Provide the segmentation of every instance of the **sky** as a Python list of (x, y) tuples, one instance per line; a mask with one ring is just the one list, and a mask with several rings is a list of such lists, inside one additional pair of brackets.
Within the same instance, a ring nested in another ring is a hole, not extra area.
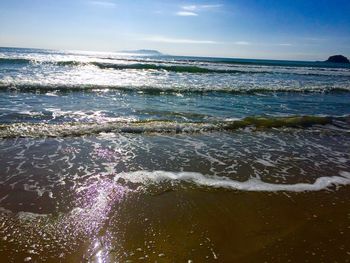
[(4, 0), (0, 0), (0, 46), (11, 47), (26, 47), (70, 50), (113, 51), (143, 49), (154, 49), (166, 54), (179, 55), (249, 58), (286, 59), (299, 60), (325, 60), (329, 55), (340, 54), (350, 57), (350, 0), (226, 0), (195, 1), (145, 0)]

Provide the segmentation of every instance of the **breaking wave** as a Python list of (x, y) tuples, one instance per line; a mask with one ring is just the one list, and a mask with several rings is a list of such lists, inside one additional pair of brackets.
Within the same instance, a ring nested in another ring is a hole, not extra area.
[[(208, 74), (212, 73), (217, 74), (273, 74), (292, 75), (323, 76), (329, 75), (329, 73), (322, 72), (323, 68), (321, 68), (317, 71), (308, 72), (308, 70), (302, 71), (290, 71), (286, 70), (280, 71), (263, 70), (262, 68), (251, 69), (241, 68), (233, 68), (227, 67), (223, 68), (207, 67), (209, 64), (213, 66), (218, 63), (214, 61), (202, 66), (191, 64), (185, 64), (191, 61), (167, 61), (131, 60), (124, 59), (123, 61), (136, 62), (138, 63), (127, 63), (105, 62), (98, 61), (60, 60), (43, 60), (32, 58), (0, 57), (0, 65), (5, 64), (20, 65), (43, 64), (48, 64), (60, 66), (86, 66), (90, 65), (95, 66), (101, 69), (128, 70), (144, 70), (165, 71), (177, 73)], [(247, 64), (245, 63), (238, 62), (236, 63), (222, 63), (225, 64)], [(275, 64), (269, 66), (279, 66), (283, 68), (283, 65)], [(345, 73), (340, 69), (340, 76)], [(290, 64), (286, 67), (292, 66)]]
[(194, 184), (201, 187), (224, 188), (243, 191), (264, 192), (276, 192), (280, 191), (293, 192), (320, 191), (321, 190), (327, 189), (333, 186), (342, 186), (350, 184), (350, 173), (343, 171), (338, 174), (341, 176), (318, 177), (314, 183), (281, 184), (269, 183), (264, 182), (260, 179), (256, 178), (251, 178), (246, 181), (237, 181), (227, 177), (211, 176), (206, 176), (200, 173), (192, 172), (177, 172), (179, 173), (162, 171), (137, 171), (135, 172), (121, 173), (115, 176), (115, 180), (122, 179), (129, 182), (136, 183), (140, 183), (146, 186), (153, 183), (169, 182), (173, 183), (178, 182), (186, 182)]
[(245, 71), (241, 70), (217, 69), (211, 69), (202, 67), (194, 66), (167, 65), (139, 63), (135, 64), (121, 64), (103, 63), (93, 62), (92, 64), (97, 66), (102, 69), (108, 69), (123, 70), (127, 69), (144, 70), (163, 70), (171, 72), (182, 73), (194, 73), (198, 74), (203, 73), (222, 73), (231, 74), (238, 73), (242, 74), (271, 73), (267, 71)]
[(150, 120), (125, 122), (127, 121), (100, 123), (84, 123), (72, 122), (56, 124), (40, 123), (16, 123), (0, 125), (0, 138), (25, 137), (59, 137), (93, 135), (95, 134), (112, 132), (117, 133), (192, 133), (222, 131), (232, 131), (249, 127), (256, 129), (287, 128), (307, 128), (316, 125), (333, 125), (347, 132), (350, 122), (350, 116), (340, 117), (304, 116), (292, 116), (288, 117), (248, 117), (241, 119), (229, 121), (205, 122), (177, 122), (169, 120)]
[(6, 91), (11, 90), (27, 92), (36, 92), (59, 91), (63, 92), (86, 91), (96, 91), (108, 89), (129, 92), (141, 92), (147, 94), (159, 95), (165, 93), (192, 93), (196, 94), (211, 93), (242, 94), (279, 93), (277, 92), (294, 93), (329, 93), (350, 92), (350, 86), (338, 87), (331, 86), (299, 87), (266, 87), (264, 88), (258, 87), (205, 87), (201, 88), (197, 87), (171, 87), (173, 86), (166, 87), (144, 86), (125, 86), (103, 85), (95, 85), (91, 84), (81, 85), (73, 85), (69, 84), (65, 85), (55, 84), (42, 84), (32, 83), (34, 84), (26, 83), (22, 84), (18, 83), (9, 83), (0, 81), (0, 91)]

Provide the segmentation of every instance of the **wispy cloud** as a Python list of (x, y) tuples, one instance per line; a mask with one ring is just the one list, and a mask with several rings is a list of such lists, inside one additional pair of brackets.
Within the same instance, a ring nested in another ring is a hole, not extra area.
[(196, 11), (203, 10), (207, 9), (205, 10), (216, 9), (222, 7), (222, 5), (220, 4), (211, 4), (209, 5), (186, 5), (181, 7), (181, 9), (191, 11)]
[(197, 10), (197, 6), (195, 5), (190, 5), (186, 6), (182, 6), (181, 9), (190, 11), (194, 11)]
[(251, 42), (243, 41), (237, 41), (233, 43), (236, 45), (251, 45), (252, 43)]
[(193, 12), (187, 11), (180, 11), (175, 14), (178, 16), (198, 16), (198, 14)]
[(181, 16), (198, 16), (200, 11), (204, 11), (206, 10), (208, 11), (220, 8), (223, 5), (219, 4), (209, 4), (207, 5), (185, 5), (180, 7), (181, 10), (175, 13), (176, 15)]
[(139, 40), (151, 42), (165, 43), (174, 44), (202, 44), (213, 45), (230, 46), (234, 45), (238, 46), (242, 46), (242, 49), (246, 47), (246, 48), (255, 47), (264, 47), (262, 46), (269, 47), (278, 47), (276, 46), (285, 47), (289, 47), (294, 45), (290, 43), (271, 43), (251, 42), (243, 40), (231, 41), (220, 41), (204, 39), (194, 39), (180, 38), (170, 37), (158, 35), (151, 35), (149, 36), (145, 36), (141, 38), (136, 38)]
[(227, 43), (230, 44), (245, 46), (276, 46), (282, 46), (286, 47), (293, 46), (293, 44), (287, 43), (260, 43), (244, 41), (234, 41), (236, 42)]
[(113, 2), (107, 1), (89, 1), (89, 4), (96, 6), (108, 8), (115, 8), (116, 6), (117, 5)]
[(203, 40), (187, 39), (171, 38), (160, 36), (150, 36), (152, 37), (148, 37), (141, 39), (145, 41), (156, 42), (165, 43), (182, 44), (218, 44), (220, 43), (212, 40)]

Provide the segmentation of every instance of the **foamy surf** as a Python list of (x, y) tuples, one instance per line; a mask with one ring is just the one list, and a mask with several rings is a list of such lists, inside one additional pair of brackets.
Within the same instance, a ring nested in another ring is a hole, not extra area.
[(191, 183), (200, 187), (223, 188), (242, 191), (259, 192), (278, 192), (282, 191), (291, 192), (309, 192), (325, 190), (335, 186), (338, 187), (348, 185), (350, 184), (350, 173), (345, 171), (339, 172), (339, 176), (320, 177), (316, 179), (314, 183), (281, 184), (267, 183), (257, 178), (252, 178), (243, 182), (234, 180), (227, 177), (208, 176), (195, 172), (178, 172), (156, 171), (134, 171), (136, 172), (121, 173), (116, 176), (115, 180), (123, 179), (128, 182), (135, 183), (139, 183), (146, 186), (152, 184), (158, 184), (164, 182), (176, 183), (183, 182)]
[(229, 121), (195, 122), (180, 122), (167, 119), (159, 120), (125, 121), (121, 118), (122, 121), (108, 122), (103, 123), (91, 122), (82, 123), (78, 122), (68, 122), (56, 124), (42, 123), (22, 123), (0, 124), (0, 138), (27, 137), (59, 137), (93, 135), (112, 132), (117, 133), (132, 133), (136, 134), (141, 133), (194, 133), (216, 131), (232, 131), (249, 127), (260, 129), (283, 128), (307, 128), (318, 125), (337, 125), (342, 124), (344, 131), (348, 131), (349, 120), (349, 116), (342, 117), (332, 116), (298, 116), (276, 117), (266, 117), (253, 116)]

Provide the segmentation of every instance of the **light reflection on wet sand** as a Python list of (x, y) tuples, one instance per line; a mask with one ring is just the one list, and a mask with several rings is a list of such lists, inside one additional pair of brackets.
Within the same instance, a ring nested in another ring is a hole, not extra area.
[[(0, 213), (0, 259), (15, 262), (29, 261), (66, 262), (133, 262), (137, 261), (156, 262), (286, 262), (345, 262), (349, 258), (350, 248), (346, 243), (350, 233), (349, 218), (350, 205), (348, 201), (350, 189), (346, 182), (342, 186), (329, 184), (322, 190), (311, 188), (305, 192), (287, 191), (276, 192), (269, 188), (262, 192), (252, 189), (248, 191), (222, 187), (217, 188), (190, 178), (191, 172), (182, 177), (175, 173), (137, 171), (168, 168), (178, 172), (182, 166), (189, 172), (194, 171), (201, 172), (205, 177), (199, 179), (222, 180), (220, 176), (231, 176), (229, 180), (243, 186), (249, 178), (268, 182), (268, 186), (304, 182), (309, 188), (321, 177), (332, 179), (335, 175), (345, 180), (349, 167), (346, 135), (331, 135), (323, 134), (318, 137), (306, 132), (296, 132), (293, 136), (285, 132), (257, 133), (243, 131), (232, 134), (204, 134), (196, 136), (181, 135), (169, 136), (103, 134), (97, 137), (54, 139), (10, 139), (1, 142), (3, 156), (0, 161), (7, 168), (1, 172), (0, 196), (2, 209)], [(266, 145), (270, 145), (269, 152), (264, 151)], [(308, 157), (312, 158), (313, 164), (308, 161)]]

